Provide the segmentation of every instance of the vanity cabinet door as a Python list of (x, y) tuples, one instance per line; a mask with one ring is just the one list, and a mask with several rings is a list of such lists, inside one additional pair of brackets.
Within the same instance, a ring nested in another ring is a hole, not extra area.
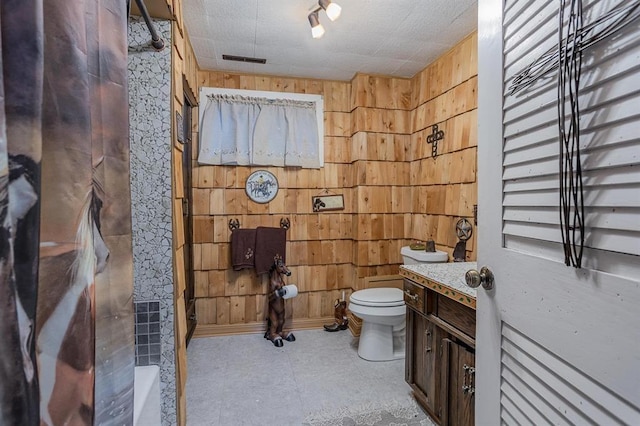
[(405, 378), (414, 391), (415, 396), (437, 423), (439, 420), (440, 392), (438, 392), (440, 377), (436, 370), (437, 360), (439, 349), (439, 344), (444, 336), (442, 330), (430, 321), (423, 315), (410, 308), (407, 311), (407, 347), (405, 363)]
[(442, 403), (440, 425), (463, 426), (474, 424), (475, 366), (475, 353), (470, 349), (445, 337), (442, 341), (442, 369), (441, 373), (443, 384), (441, 391), (441, 399)]

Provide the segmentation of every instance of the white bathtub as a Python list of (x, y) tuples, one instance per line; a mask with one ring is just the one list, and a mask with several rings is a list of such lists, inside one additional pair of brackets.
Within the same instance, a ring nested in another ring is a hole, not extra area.
[(160, 390), (159, 366), (155, 365), (143, 366), (135, 367), (134, 388), (134, 426), (156, 426), (161, 424)]

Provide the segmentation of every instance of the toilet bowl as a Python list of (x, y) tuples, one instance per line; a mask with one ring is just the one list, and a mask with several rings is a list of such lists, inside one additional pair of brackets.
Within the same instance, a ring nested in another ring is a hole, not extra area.
[(372, 288), (353, 292), (350, 297), (349, 310), (363, 321), (358, 348), (358, 355), (365, 360), (374, 361), (386, 361), (405, 358), (405, 318), (406, 310), (402, 290), (395, 288)]

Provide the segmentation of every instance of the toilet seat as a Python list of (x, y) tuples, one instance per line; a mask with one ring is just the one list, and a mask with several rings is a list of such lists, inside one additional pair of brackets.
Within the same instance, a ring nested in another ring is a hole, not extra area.
[(362, 320), (362, 327), (358, 344), (358, 355), (362, 358), (369, 361), (387, 361), (404, 358), (405, 352), (406, 307), (402, 290), (395, 288), (372, 288), (354, 292), (350, 297), (349, 309), (352, 314)]
[(353, 293), (350, 297), (350, 303), (362, 306), (373, 307), (389, 307), (404, 306), (404, 301), (403, 294), (401, 290), (397, 288), (372, 288), (370, 289), (360, 290)]

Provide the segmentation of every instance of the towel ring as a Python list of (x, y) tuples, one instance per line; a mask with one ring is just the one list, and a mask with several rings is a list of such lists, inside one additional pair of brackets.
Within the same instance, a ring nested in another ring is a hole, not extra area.
[(280, 223), (280, 227), (286, 230), (288, 230), (290, 227), (290, 222), (289, 218), (281, 218)]
[(235, 230), (240, 228), (240, 223), (238, 219), (237, 218), (235, 219), (230, 219), (229, 222), (228, 226), (231, 231)]

